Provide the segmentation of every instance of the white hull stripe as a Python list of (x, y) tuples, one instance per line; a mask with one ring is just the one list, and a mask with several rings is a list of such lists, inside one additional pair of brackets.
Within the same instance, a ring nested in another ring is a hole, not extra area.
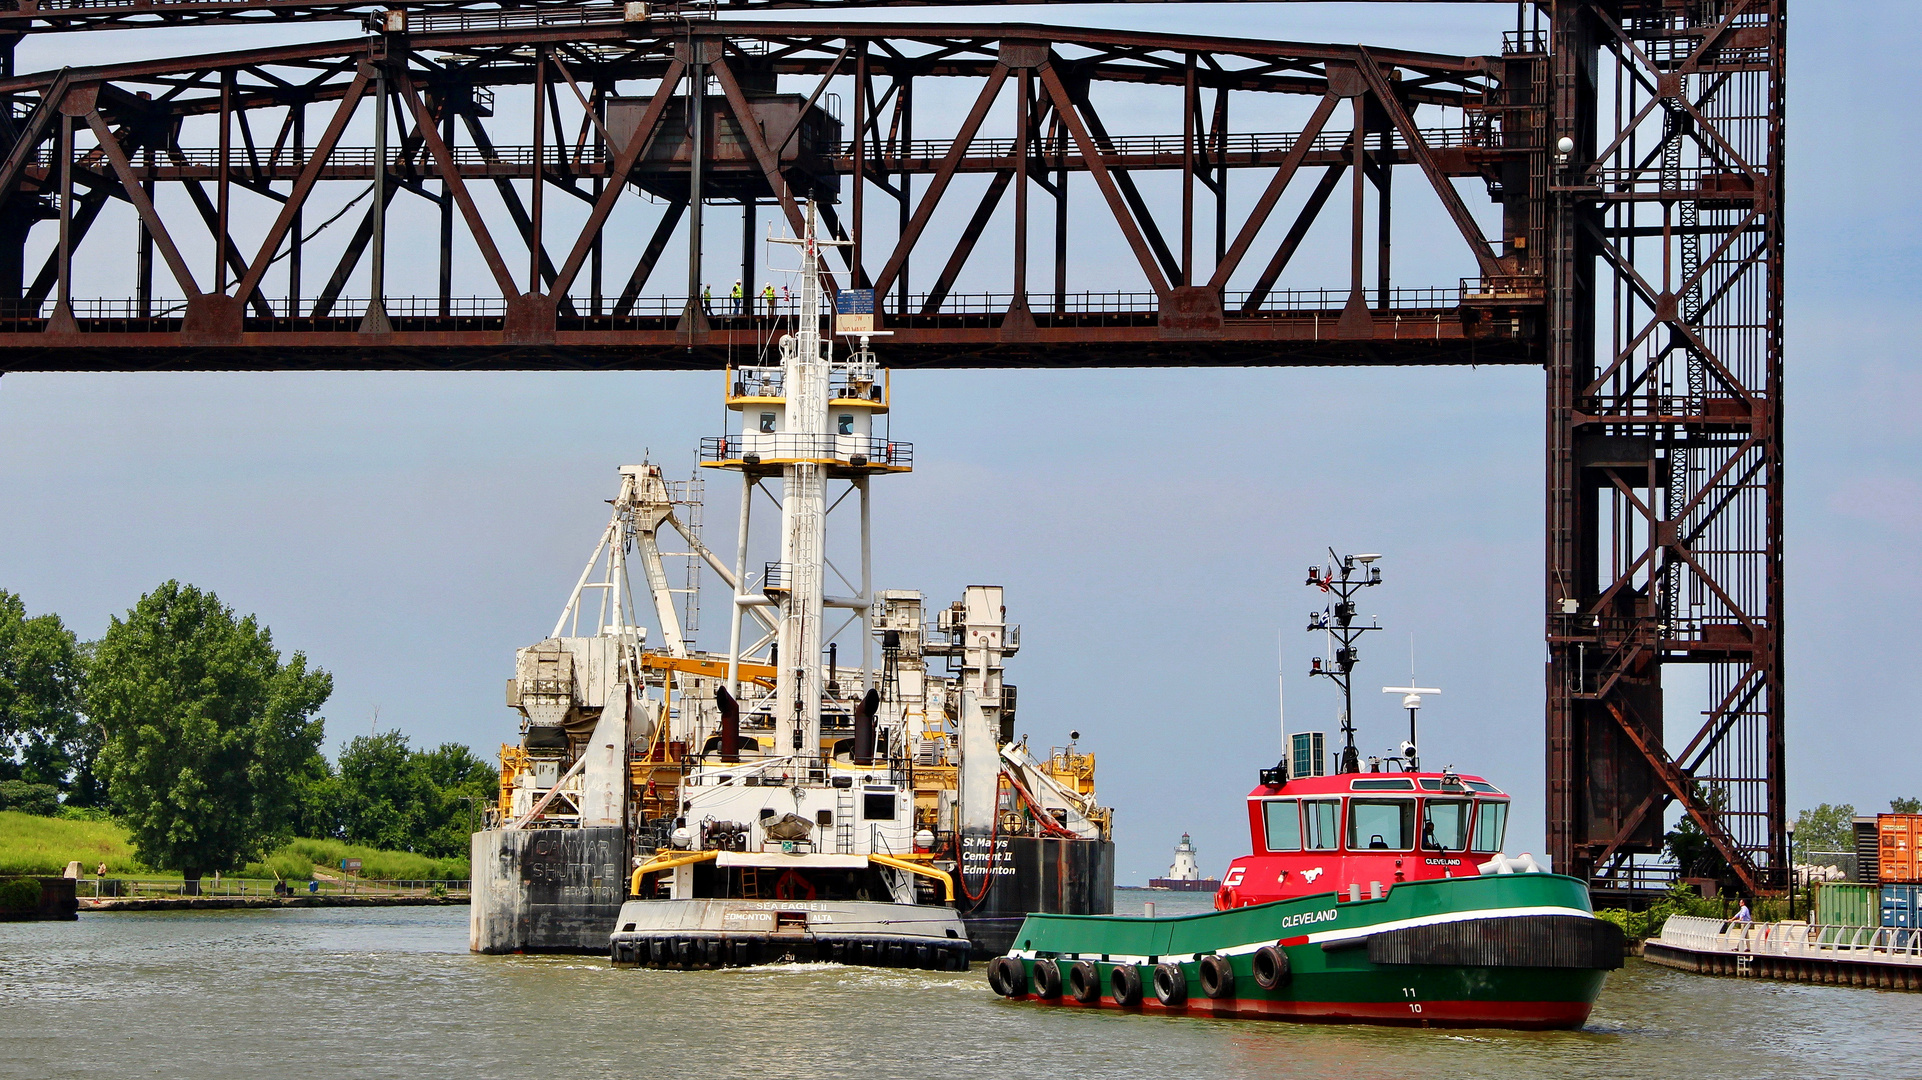
[[(1263, 939), (1213, 950), (1214, 954), (1228, 956), (1249, 954), (1277, 941), (1303, 937), (1308, 945), (1365, 939), (1375, 934), (1394, 930), (1487, 918), (1511, 918), (1543, 915), (1594, 918), (1593, 912), (1563, 906), (1535, 906), (1482, 909), (1397, 920), (1360, 927), (1339, 928), (1276, 939)], [(1109, 963), (1143, 965), (1151, 959), (1147, 955), (1107, 954)], [(1036, 950), (1010, 950), (1006, 956), (1032, 961), (1040, 956)], [(1157, 958), (1165, 961), (1173, 957), (1195, 954), (1175, 953)], [(1070, 958), (1091, 958), (1086, 954), (1068, 954)]]

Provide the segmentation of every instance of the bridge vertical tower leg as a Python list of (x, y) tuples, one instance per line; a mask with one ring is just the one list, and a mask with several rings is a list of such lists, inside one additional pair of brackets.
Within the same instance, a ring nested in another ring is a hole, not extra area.
[[(1636, 858), (1663, 852), (1666, 811), (1680, 804), (1686, 841), (1676, 849), (1682, 875), (1718, 877), (1748, 891), (1786, 884), (1781, 622), (1782, 128), (1785, 2), (1630, 0), (1601, 5), (1555, 0), (1550, 13), (1554, 140), (1564, 140), (1550, 182), (1547, 563), (1547, 782), (1549, 846), (1557, 868), (1603, 886), (1634, 886)], [(1685, 663), (1703, 674), (1682, 678)]]
[[(24, 250), (30, 229), (36, 218), (30, 200), (17, 196), (7, 201), (4, 213), (0, 213), (0, 300), (18, 300), (22, 298), (25, 284), (24, 271)], [(0, 95), (0, 116), (5, 118), (5, 139), (0, 144), (0, 154), (11, 153), (20, 135), (14, 120), (14, 95)], [(0, 35), (0, 77), (11, 78), (15, 72), (15, 50), (21, 34)]]
[[(1591, 866), (1577, 853), (1587, 834), (1577, 823), (1585, 790), (1580, 773), (1584, 756), (1578, 749), (1586, 717), (1579, 692), (1585, 676), (1585, 647), (1557, 641), (1569, 615), (1588, 608), (1596, 591), (1593, 524), (1583, 519), (1590, 508), (1577, 492), (1573, 416), (1578, 387), (1592, 380), (1594, 369), (1594, 253), (1578, 225), (1585, 208), (1565, 189), (1570, 159), (1557, 150), (1545, 268), (1548, 303), (1546, 560), (1549, 657), (1546, 674), (1547, 774), (1545, 793), (1548, 850), (1556, 871), (1586, 877)], [(1572, 140), (1578, 154), (1594, 154), (1597, 99), (1595, 72), (1598, 54), (1592, 22), (1582, 3), (1554, 3), (1549, 40), (1552, 73), (1550, 145)]]

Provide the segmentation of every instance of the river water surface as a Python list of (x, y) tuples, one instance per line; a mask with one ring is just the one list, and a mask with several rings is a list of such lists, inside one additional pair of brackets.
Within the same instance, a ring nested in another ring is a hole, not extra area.
[[(33, 1077), (600, 1078), (606, 1077), (903, 1078), (1318, 1078), (1407, 1080), (1410, 1076), (1624, 1080), (1801, 1077), (1897, 1078), (1922, 1076), (1922, 995), (1696, 977), (1632, 961), (1610, 980), (1587, 1029), (1577, 1032), (1448, 1031), (1186, 1019), (1039, 1007), (1001, 1001), (987, 990), (984, 964), (965, 974), (800, 965), (701, 972), (616, 970), (594, 957), (481, 957), (466, 952), (466, 908), (450, 907), (86, 914), (76, 923), (0, 923), (0, 1077)], [(1160, 894), (1162, 915), (1185, 909), (1196, 899)], [(1135, 912), (1148, 893), (1118, 893), (1118, 905)]]

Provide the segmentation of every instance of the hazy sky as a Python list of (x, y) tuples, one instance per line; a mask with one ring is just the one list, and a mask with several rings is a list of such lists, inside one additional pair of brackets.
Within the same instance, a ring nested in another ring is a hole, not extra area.
[[(1275, 757), (1275, 652), (1288, 655), (1290, 727), (1333, 729), (1334, 693), (1301, 675), (1320, 645), (1302, 626), (1321, 596), (1302, 587), (1303, 569), (1326, 549), (1383, 551), (1386, 584), (1364, 598), (1388, 629), (1370, 639), (1356, 684), (1364, 751), (1379, 753), (1402, 732), (1396, 699), (1375, 692), (1406, 677), (1411, 634), (1421, 681), (1445, 688), (1425, 709), (1424, 760), (1487, 774), (1519, 796), (1510, 850), (1541, 850), (1541, 372), (1533, 369), (897, 373), (893, 433), (916, 443), (916, 473), (876, 482), (877, 587), (922, 589), (937, 606), (971, 583), (1002, 582), (1025, 646), (1008, 671), (1021, 690), (1019, 729), (1046, 747), (1077, 727), (1100, 760), (1100, 794), (1116, 807), (1122, 884), (1161, 872), (1180, 833), (1192, 831), (1210, 872), (1246, 848), (1240, 796)], [(515, 650), (545, 635), (603, 524), (618, 465), (647, 455), (686, 476), (700, 437), (722, 431), (718, 375), (621, 374), (6, 375), (0, 391), (0, 584), (92, 638), (154, 584), (175, 577), (211, 589), (337, 677), (326, 713), (331, 745), (380, 723), (428, 744), (459, 739), (490, 757), (516, 730), (501, 693)], [(1909, 761), (1914, 610), (1922, 596), (1921, 375), (1913, 361), (1918, 228), (1910, 177), (1918, 123), (1863, 72), (1900, 72), (1922, 19), (1911, 3), (1799, 5), (1791, 36), (1787, 465), (1790, 806), (1845, 800), (1867, 811), (1922, 788)], [(1484, 52), (1512, 11), (1483, 7), (1047, 9), (1036, 18)], [(128, 34), (29, 40), (21, 70), (120, 58), (151, 48)], [(196, 52), (260, 39), (232, 32), (173, 32), (168, 51)], [(726, 548), (734, 490), (715, 480), (708, 540)], [(1435, 231), (1411, 219), (1397, 249), (1419, 268)], [(1301, 271), (1299, 284), (1341, 284), (1346, 268), (1333, 260)], [(725, 645), (713, 602), (700, 642)], [(1454, 255), (1437, 249), (1435, 282), (1452, 280)]]

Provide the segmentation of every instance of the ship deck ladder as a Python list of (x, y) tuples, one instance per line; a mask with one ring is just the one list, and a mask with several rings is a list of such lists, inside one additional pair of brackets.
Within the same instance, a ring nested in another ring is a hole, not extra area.
[(758, 868), (751, 866), (745, 866), (740, 869), (740, 891), (743, 899), (760, 899), (760, 894), (758, 879)]
[(837, 805), (835, 815), (836, 831), (835, 835), (836, 853), (851, 854), (853, 845), (854, 792), (851, 786), (836, 789)]

